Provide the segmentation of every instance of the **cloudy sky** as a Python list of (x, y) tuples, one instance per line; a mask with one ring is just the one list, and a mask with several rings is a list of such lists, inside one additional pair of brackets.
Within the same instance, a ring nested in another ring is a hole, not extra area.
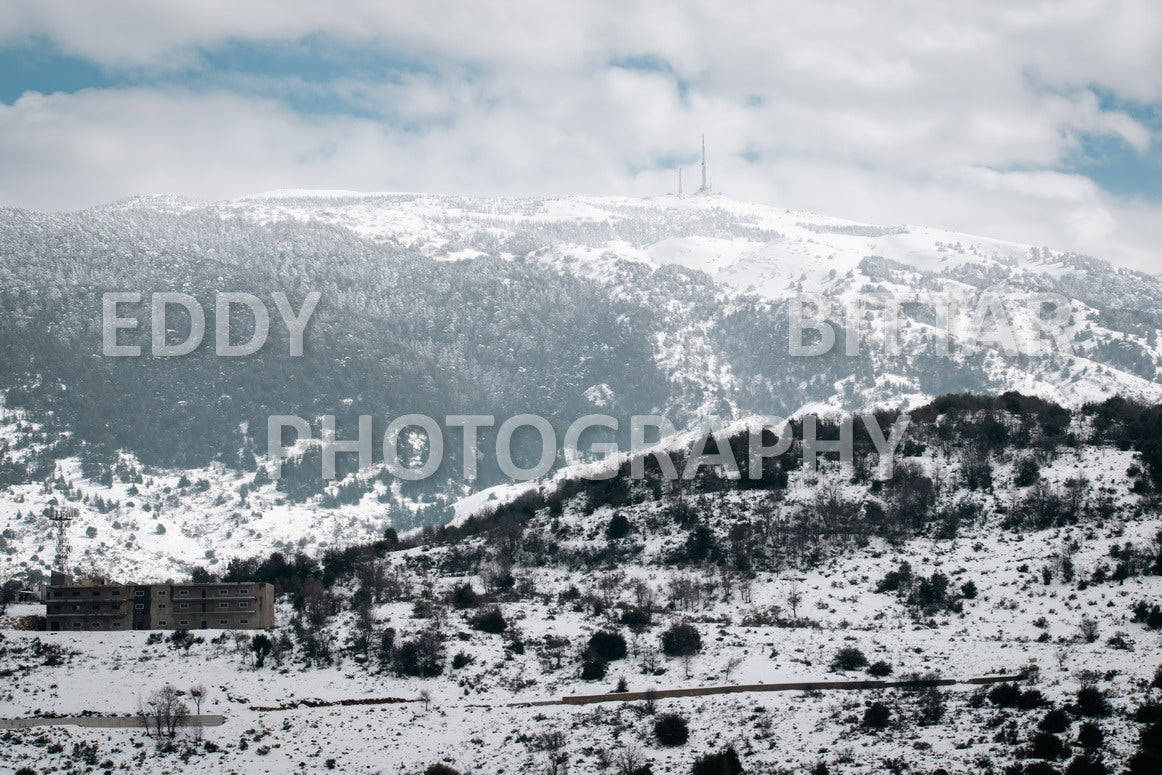
[(1162, 3), (1152, 0), (802, 2), (773, 4), (653, 2), (331, 2), (207, 0), (189, 3), (8, 1), (0, 9), (0, 206), (71, 210), (135, 194), (171, 193), (208, 201), (285, 187), (490, 194), (664, 194), (675, 190), (677, 165), (695, 167), (700, 133), (706, 133), (715, 186), (723, 195), (877, 222), (941, 226), (1090, 253), (1154, 272), (1162, 236)]

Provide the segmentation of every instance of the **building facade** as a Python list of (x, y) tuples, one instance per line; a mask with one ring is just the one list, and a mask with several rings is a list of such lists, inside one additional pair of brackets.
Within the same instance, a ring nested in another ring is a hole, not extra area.
[(48, 631), (89, 631), (211, 629), (266, 629), (274, 626), (274, 589), (270, 583), (118, 584), (95, 581), (78, 582), (64, 574), (54, 573), (51, 583), (45, 587), (46, 623)]

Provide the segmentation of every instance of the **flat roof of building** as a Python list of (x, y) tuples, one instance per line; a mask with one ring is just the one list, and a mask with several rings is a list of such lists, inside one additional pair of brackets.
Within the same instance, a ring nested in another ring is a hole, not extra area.
[(217, 587), (250, 586), (269, 584), (269, 582), (253, 581), (245, 581), (241, 582), (104, 582), (100, 583), (88, 582), (76, 582), (68, 584), (46, 584), (46, 587), (53, 589), (67, 589), (72, 588), (93, 589), (121, 587), (165, 586), (184, 587)]

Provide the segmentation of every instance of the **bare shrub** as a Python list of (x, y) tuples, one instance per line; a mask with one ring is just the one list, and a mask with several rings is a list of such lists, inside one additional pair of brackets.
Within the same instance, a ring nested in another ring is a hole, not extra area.
[(151, 725), (158, 739), (164, 736), (172, 740), (176, 735), (176, 729), (183, 724), (189, 718), (189, 706), (182, 700), (178, 691), (173, 686), (168, 685), (155, 692), (140, 705), (139, 714), (146, 722), (146, 729), (148, 734)]

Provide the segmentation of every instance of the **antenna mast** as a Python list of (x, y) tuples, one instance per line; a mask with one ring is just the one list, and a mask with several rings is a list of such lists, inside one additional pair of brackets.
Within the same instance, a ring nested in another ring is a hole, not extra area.
[(678, 198), (681, 199), (683, 198), (682, 168), (678, 166)]
[(54, 524), (56, 533), (56, 551), (54, 561), (54, 567), (62, 573), (68, 573), (69, 558), (71, 552), (67, 532), (69, 526), (77, 515), (77, 510), (72, 507), (60, 507), (55, 504), (51, 504), (45, 509), (44, 514), (48, 520)]
[(705, 137), (703, 133), (702, 138), (702, 150), (701, 173), (701, 186), (698, 191), (699, 194), (708, 195), (712, 192), (709, 184), (708, 173), (706, 158)]

